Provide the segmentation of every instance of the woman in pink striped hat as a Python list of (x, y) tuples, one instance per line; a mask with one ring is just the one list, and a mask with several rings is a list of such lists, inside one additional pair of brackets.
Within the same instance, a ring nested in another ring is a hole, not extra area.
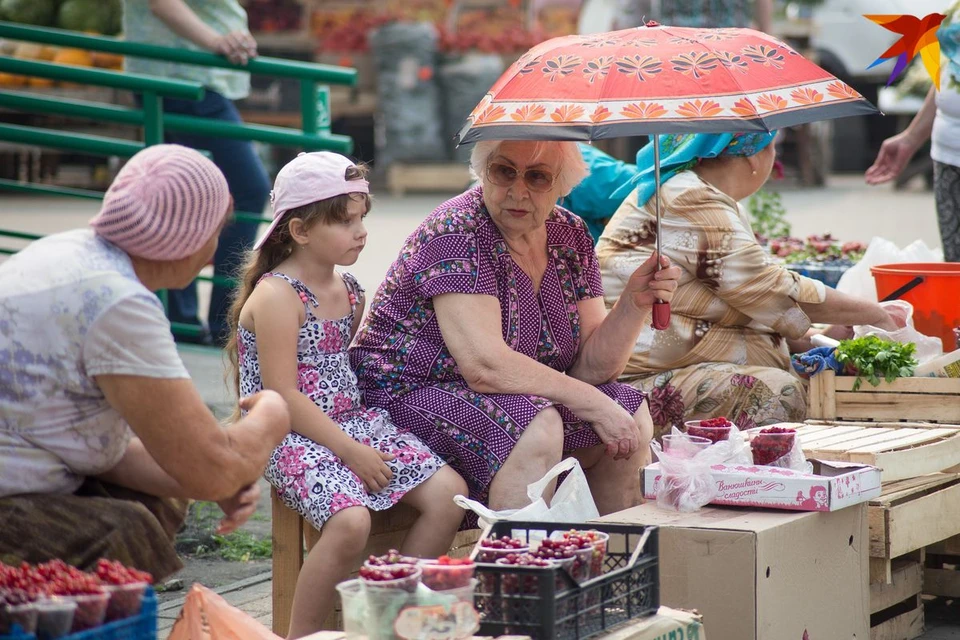
[(82, 568), (90, 568), (101, 557), (110, 557), (163, 578), (182, 567), (171, 542), (183, 519), (186, 498), (217, 501), (225, 513), (219, 530), (226, 532), (242, 524), (255, 509), (259, 493), (255, 485), (272, 450), (290, 430), (286, 402), (270, 391), (242, 400), (247, 416), (225, 430), (201, 400), (178, 354), (163, 308), (154, 291), (184, 286), (197, 275), (216, 250), (218, 234), (234, 206), (220, 169), (196, 151), (176, 145), (157, 145), (138, 153), (125, 165), (105, 195), (102, 208), (88, 228), (69, 231), (39, 239), (0, 266), (0, 519), (5, 533), (0, 538), (0, 560), (38, 562), (59, 558)]

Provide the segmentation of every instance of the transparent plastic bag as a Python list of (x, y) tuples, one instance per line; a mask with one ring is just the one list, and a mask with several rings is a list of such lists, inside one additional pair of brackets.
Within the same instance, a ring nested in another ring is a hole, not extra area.
[(887, 331), (871, 325), (859, 325), (854, 327), (854, 336), (857, 338), (865, 336), (876, 336), (884, 340), (900, 343), (914, 343), (916, 347), (916, 357), (919, 365), (943, 355), (943, 345), (940, 338), (927, 336), (916, 330), (913, 320), (913, 306), (908, 302), (900, 300), (879, 303), (895, 320), (899, 328), (895, 331)]
[(675, 426), (669, 436), (671, 444), (665, 449), (660, 443), (653, 441), (650, 446), (659, 461), (661, 474), (657, 495), (657, 504), (662, 508), (688, 513), (695, 511), (710, 503), (717, 493), (717, 488), (710, 468), (716, 464), (752, 464), (752, 459), (749, 447), (740, 431), (734, 425), (727, 439), (703, 447), (698, 441), (704, 439), (694, 438), (681, 432)]
[[(747, 432), (750, 445), (748, 449), (751, 456), (750, 464), (788, 469), (808, 474), (813, 472), (813, 465), (805, 458), (799, 438), (795, 432), (789, 434), (761, 433), (765, 428), (756, 428)], [(792, 437), (792, 447), (783, 455), (771, 460), (761, 458), (758, 460), (753, 452), (757, 448), (763, 446), (763, 454), (768, 454), (778, 447), (778, 439)], [(766, 441), (762, 446), (760, 443), (760, 437)]]

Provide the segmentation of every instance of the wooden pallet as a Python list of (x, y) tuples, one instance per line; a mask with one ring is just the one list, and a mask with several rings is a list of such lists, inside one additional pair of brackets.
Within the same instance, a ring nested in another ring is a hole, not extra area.
[(960, 599), (960, 536), (956, 536), (945, 541), (932, 545), (926, 549), (926, 563), (923, 592), (927, 595), (956, 599)]
[(956, 424), (960, 424), (960, 379), (932, 378), (902, 378), (890, 383), (882, 382), (877, 388), (864, 380), (858, 391), (852, 391), (856, 378), (849, 376), (837, 376), (831, 371), (825, 371), (811, 377), (808, 392), (808, 417), (812, 419), (844, 421), (919, 421)]
[(403, 196), (407, 191), (432, 192), (443, 192), (458, 193), (468, 188), (472, 182), (469, 167), (465, 164), (452, 163), (442, 164), (414, 164), (392, 163), (387, 170), (387, 181), (390, 194), (396, 196)]
[(960, 534), (960, 473), (941, 473), (885, 484), (880, 497), (871, 501), (868, 506), (870, 577), (871, 584), (891, 583), (895, 559), (951, 538)]
[(886, 483), (939, 472), (960, 464), (960, 425), (925, 423), (812, 421), (802, 424), (782, 425), (796, 428), (805, 456), (810, 458), (868, 464), (882, 469), (882, 481)]
[(894, 561), (891, 584), (874, 584), (870, 585), (871, 640), (913, 640), (923, 633), (924, 619), (922, 595), (924, 574), (921, 559), (905, 558)]

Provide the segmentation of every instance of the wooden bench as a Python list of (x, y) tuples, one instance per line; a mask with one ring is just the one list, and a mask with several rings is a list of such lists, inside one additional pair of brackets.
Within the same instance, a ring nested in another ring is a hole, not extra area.
[[(285, 506), (279, 498), (275, 489), (271, 489), (272, 513), (272, 586), (273, 632), (283, 638), (287, 635), (296, 583), (304, 558), (304, 545), (308, 553), (323, 534), (303, 520), (299, 514)], [(380, 555), (392, 548), (399, 548), (408, 530), (418, 515), (416, 511), (406, 505), (400, 504), (386, 512), (372, 512), (371, 534), (361, 558), (366, 558), (369, 554)], [(468, 555), (479, 538), (480, 530), (459, 531), (448, 554), (453, 557), (462, 557)], [(342, 621), (339, 605), (323, 624), (324, 629), (342, 629)], [(360, 569), (358, 564), (353, 573)]]

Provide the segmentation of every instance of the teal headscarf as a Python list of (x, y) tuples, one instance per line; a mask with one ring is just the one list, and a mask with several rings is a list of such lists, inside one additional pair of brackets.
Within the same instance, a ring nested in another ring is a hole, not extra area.
[[(693, 167), (702, 159), (723, 156), (753, 156), (768, 146), (775, 138), (776, 132), (764, 133), (741, 133), (660, 135), (660, 179), (661, 185), (678, 173)], [(624, 199), (634, 186), (637, 190), (637, 206), (643, 206), (655, 194), (654, 148), (652, 141), (642, 148), (637, 155), (638, 172), (633, 181), (620, 187), (614, 194), (614, 198)]]
[[(637, 153), (637, 164), (622, 162), (586, 144), (581, 144), (580, 149), (591, 173), (559, 203), (585, 220), (595, 243), (599, 238), (605, 226), (632, 189), (638, 189), (638, 202), (642, 207), (654, 194), (654, 161), (653, 144), (648, 144)], [(661, 184), (677, 173), (695, 165), (699, 159), (727, 155), (749, 156), (757, 153), (773, 141), (776, 133), (751, 133), (747, 134), (707, 134), (661, 135)]]

